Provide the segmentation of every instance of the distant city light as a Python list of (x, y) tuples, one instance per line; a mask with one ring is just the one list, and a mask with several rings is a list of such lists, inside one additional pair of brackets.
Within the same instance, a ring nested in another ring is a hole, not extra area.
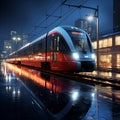
[(20, 41), (22, 39), (19, 37), (14, 36), (12, 39), (16, 41)]
[(21, 40), (21, 38), (19, 37), (16, 38), (19, 40)]

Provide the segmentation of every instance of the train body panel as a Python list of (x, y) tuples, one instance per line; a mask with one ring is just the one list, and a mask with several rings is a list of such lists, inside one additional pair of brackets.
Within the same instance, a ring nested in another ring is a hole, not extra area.
[(76, 72), (83, 71), (92, 71), (95, 69), (95, 65), (94, 50), (93, 52), (91, 41), (87, 33), (82, 30), (75, 27), (68, 27), (65, 26), (61, 27), (57, 27), (49, 32), (50, 33), (45, 34), (34, 41), (26, 45), (15, 52), (9, 55), (9, 56), (6, 60), (7, 62), (25, 65), (37, 67), (45, 69), (47, 69), (59, 71), (78, 71)]

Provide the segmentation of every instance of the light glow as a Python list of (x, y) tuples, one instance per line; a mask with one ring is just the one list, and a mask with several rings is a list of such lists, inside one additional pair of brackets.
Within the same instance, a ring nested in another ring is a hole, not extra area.
[(95, 97), (95, 93), (93, 93), (90, 95), (94, 98)]
[(75, 31), (73, 31), (72, 34), (75, 35), (83, 35), (83, 33)]
[(22, 39), (19, 37), (14, 36), (12, 39), (16, 41), (20, 41)]
[(96, 58), (95, 54), (93, 54), (91, 55), (92, 59), (95, 59)]
[(77, 91), (73, 91), (71, 97), (73, 101), (76, 101), (77, 100), (79, 96), (79, 92)]
[(73, 57), (75, 60), (79, 60), (79, 54), (77, 53), (73, 53)]
[(88, 17), (87, 15), (87, 19), (90, 21), (93, 21), (94, 17), (95, 16), (90, 15)]

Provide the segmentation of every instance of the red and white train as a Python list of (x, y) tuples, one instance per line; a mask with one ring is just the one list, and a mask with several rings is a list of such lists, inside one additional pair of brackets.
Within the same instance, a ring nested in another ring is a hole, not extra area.
[(61, 26), (57, 27), (45, 34), (38, 38), (32, 42), (27, 44), (18, 50), (10, 54), (6, 59), (7, 62), (12, 63), (23, 65), (38, 67), (43, 69), (47, 69), (55, 71), (70, 71), (75, 72), (86, 71), (90, 71), (90, 72), (94, 70), (96, 65), (95, 62), (95, 56), (94, 52), (89, 35), (84, 31), (78, 28), (69, 26)]

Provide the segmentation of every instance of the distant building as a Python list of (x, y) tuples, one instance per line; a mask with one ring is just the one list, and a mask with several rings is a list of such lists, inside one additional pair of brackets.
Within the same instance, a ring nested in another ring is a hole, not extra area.
[(12, 51), (12, 47), (11, 40), (4, 40), (3, 51), (2, 52), (4, 56), (4, 57), (11, 53)]
[(28, 35), (24, 34), (22, 36), (22, 41), (21, 46), (23, 46), (28, 43)]
[(11, 31), (12, 35), (11, 33), (11, 38), (8, 40), (4, 40), (3, 47), (3, 49), (1, 55), (0, 55), (2, 59), (3, 59), (9, 55), (11, 53), (17, 50), (24, 45), (27, 44), (28, 40), (28, 36), (24, 34), (23, 35), (19, 35), (15, 32), (17, 31)]
[(28, 42), (28, 35), (24, 34), (22, 35), (18, 35), (16, 31), (15, 30), (15, 34), (11, 34), (11, 38), (10, 42), (11, 40), (12, 52), (17, 50)]
[(94, 21), (92, 22), (91, 20), (91, 22), (85, 19), (79, 19), (75, 21), (75, 26), (84, 30), (89, 34), (92, 39), (96, 38), (96, 26)]

